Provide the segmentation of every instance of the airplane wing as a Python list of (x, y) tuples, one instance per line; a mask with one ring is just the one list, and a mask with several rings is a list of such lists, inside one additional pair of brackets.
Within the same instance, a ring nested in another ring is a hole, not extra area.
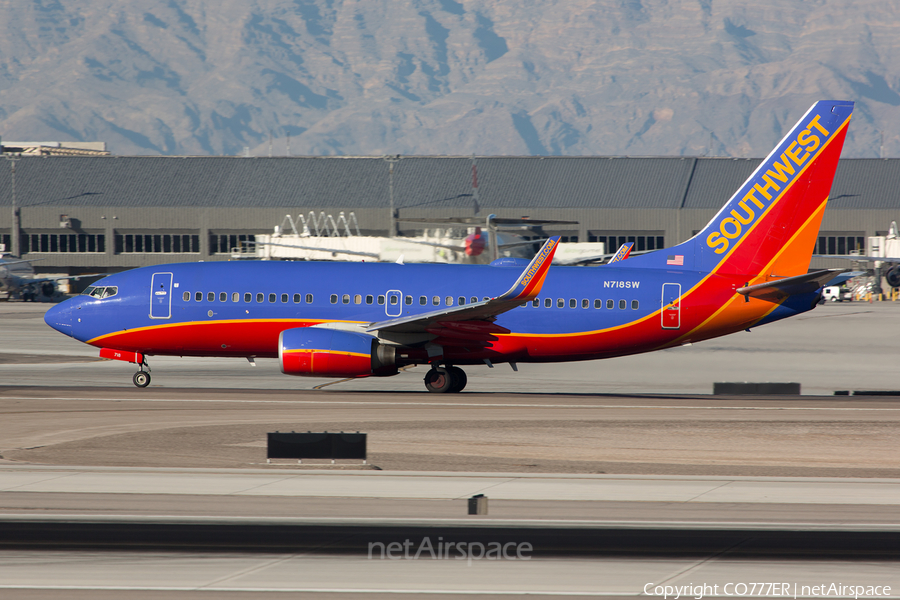
[(492, 321), (494, 317), (532, 300), (539, 294), (560, 239), (558, 236), (549, 238), (512, 287), (502, 295), (485, 301), (387, 320), (370, 324), (366, 332), (393, 332), (414, 333), (423, 332), (438, 323), (470, 321)]
[(301, 249), (314, 251), (327, 252), (334, 254), (342, 254), (375, 258), (380, 258), (378, 254), (359, 251), (345, 250), (335, 248), (319, 247), (305, 246), (289, 244), (283, 244), (271, 242), (253, 242), (254, 244), (288, 248)]
[(826, 288), (827, 287), (832, 286), (836, 286), (840, 285), (849, 280), (862, 275), (866, 275), (866, 271), (850, 271), (839, 274), (831, 280), (824, 284)]
[(0, 266), (4, 266), (17, 264), (37, 262), (37, 261), (46, 260), (42, 258), (36, 259), (28, 259), (8, 260), (4, 260), (0, 259)]
[(522, 218), (504, 218), (491, 215), (487, 218), (481, 217), (419, 218), (401, 218), (400, 221), (411, 223), (440, 224), (452, 224), (472, 226), (485, 226), (487, 221), (497, 226), (505, 226), (514, 227), (548, 225), (561, 224), (578, 224), (578, 221)]
[(89, 273), (87, 274), (54, 276), (47, 277), (33, 278), (24, 277), (21, 279), (29, 285), (51, 281), (69, 280), (69, 279), (78, 281), (81, 278), (101, 276), (108, 274), (98, 273), (93, 274)]
[(806, 274), (739, 288), (735, 291), (739, 294), (774, 302), (778, 302), (790, 296), (814, 292), (833, 279), (837, 275), (846, 271), (845, 269), (827, 269)]
[(900, 262), (900, 257), (881, 257), (869, 256), (847, 255), (830, 255), (814, 254), (813, 257), (818, 258), (841, 259), (852, 260), (850, 261), (867, 262), (876, 261), (897, 263)]

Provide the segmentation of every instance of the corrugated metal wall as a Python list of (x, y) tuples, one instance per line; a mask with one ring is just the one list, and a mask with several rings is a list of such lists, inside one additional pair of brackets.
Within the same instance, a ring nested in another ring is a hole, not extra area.
[[(380, 157), (347, 158), (121, 157), (27, 157), (17, 161), (16, 187), (24, 231), (29, 232), (59, 232), (59, 216), (66, 213), (83, 232), (105, 234), (110, 240), (103, 255), (47, 254), (41, 268), (86, 266), (121, 268), (166, 261), (197, 260), (197, 254), (115, 254), (112, 239), (116, 233), (192, 231), (201, 236), (203, 260), (221, 259), (206, 252), (208, 233), (269, 232), (289, 214), (355, 212), (361, 229), (372, 233), (388, 231), (389, 165)], [(518, 157), (478, 157), (477, 162), (481, 215), (578, 220), (580, 224), (559, 230), (584, 242), (592, 232), (663, 231), (668, 246), (688, 238), (703, 226), (759, 164), (760, 159), (694, 158)], [(887, 229), (891, 220), (900, 219), (900, 159), (849, 159), (840, 162), (822, 232), (865, 232), (866, 237)], [(403, 217), (473, 216), (472, 159), (465, 157), (402, 157), (395, 166), (393, 203)], [(11, 216), (10, 170), (4, 160), (0, 165), (0, 208), (0, 234), (9, 232)]]

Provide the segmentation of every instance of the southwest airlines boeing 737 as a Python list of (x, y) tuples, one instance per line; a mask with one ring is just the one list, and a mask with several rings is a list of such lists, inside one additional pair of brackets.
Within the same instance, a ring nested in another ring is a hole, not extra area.
[(424, 382), (431, 392), (459, 392), (467, 383), (463, 365), (591, 360), (653, 351), (717, 337), (799, 314), (816, 307), (823, 285), (835, 276), (834, 270), (807, 272), (853, 108), (852, 101), (816, 102), (699, 234), (675, 247), (634, 256), (602, 267), (550, 267), (559, 239), (550, 238), (531, 262), (503, 258), (489, 266), (379, 263), (251, 262), (187, 263), (141, 268), (105, 277), (80, 296), (59, 304), (45, 314), (50, 327), (100, 349), (100, 356), (140, 365), (132, 380), (139, 388), (148, 385), (147, 356), (162, 355), (278, 358), (284, 374), (341, 378), (394, 375), (405, 365), (431, 365)]

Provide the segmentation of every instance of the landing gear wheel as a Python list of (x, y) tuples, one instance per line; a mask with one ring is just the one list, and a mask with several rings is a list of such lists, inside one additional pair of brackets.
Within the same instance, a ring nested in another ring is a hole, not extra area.
[(465, 387), (467, 383), (467, 377), (465, 371), (460, 368), (452, 365), (448, 370), (453, 381), (450, 392), (455, 393), (462, 391)]
[(447, 369), (439, 367), (437, 368), (431, 368), (426, 374), (424, 380), (426, 388), (429, 392), (440, 393), (450, 392), (452, 387), (453, 379)]
[(134, 374), (133, 378), (133, 382), (135, 386), (142, 388), (147, 387), (150, 383), (151, 379), (150, 374), (144, 371), (139, 371)]

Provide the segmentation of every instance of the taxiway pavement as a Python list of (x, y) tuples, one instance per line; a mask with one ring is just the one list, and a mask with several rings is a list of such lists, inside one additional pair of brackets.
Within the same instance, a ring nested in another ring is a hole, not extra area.
[[(895, 376), (900, 326), (900, 302), (864, 303), (827, 303), (808, 313), (765, 326), (689, 346), (641, 355), (581, 363), (519, 364), (515, 373), (506, 365), (467, 367), (469, 382), (466, 392), (660, 394), (710, 394), (715, 381), (800, 382), (804, 394), (829, 395), (836, 390), (893, 390), (900, 386)], [(130, 385), (135, 366), (114, 361), (97, 361), (98, 351), (48, 328), (42, 318), (49, 304), (0, 303), (0, 383), (7, 385), (58, 385), (115, 386)], [(259, 359), (255, 368), (243, 359), (220, 359), (149, 357), (153, 379), (150, 387), (309, 389), (323, 385), (349, 391), (423, 391), (424, 368), (415, 368), (393, 377), (344, 381), (284, 376), (274, 359)], [(21, 356), (32, 356), (26, 363)]]

